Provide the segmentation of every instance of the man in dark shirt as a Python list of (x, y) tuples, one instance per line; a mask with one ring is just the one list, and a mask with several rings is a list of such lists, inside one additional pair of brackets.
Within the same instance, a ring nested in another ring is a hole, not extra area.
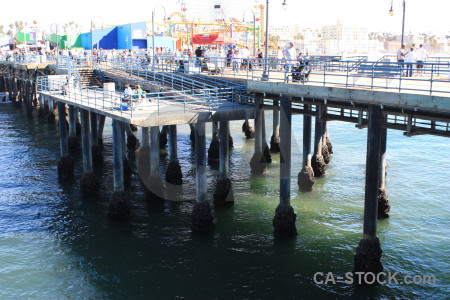
[(203, 57), (203, 51), (202, 51), (200, 46), (198, 46), (198, 47), (195, 51), (196, 58), (197, 57)]

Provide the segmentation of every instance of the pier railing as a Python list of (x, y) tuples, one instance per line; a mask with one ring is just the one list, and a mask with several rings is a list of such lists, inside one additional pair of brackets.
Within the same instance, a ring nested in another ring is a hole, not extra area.
[(110, 91), (103, 89), (84, 86), (77, 86), (76, 83), (67, 80), (65, 75), (51, 75), (49, 76), (41, 76), (37, 78), (38, 87), (38, 91), (46, 95), (52, 96), (68, 103), (112, 112), (128, 118), (145, 117), (154, 114), (181, 113), (200, 111), (210, 111), (220, 109), (233, 109), (237, 108), (240, 102), (248, 102), (244, 96), (236, 95), (233, 89), (227, 88), (199, 89), (194, 89), (182, 91), (172, 91), (144, 93), (140, 95), (135, 94), (131, 95), (118, 91)]
[(217, 57), (202, 58), (165, 56), (159, 56), (155, 62), (148, 58), (136, 56), (137, 57), (120, 57), (110, 60), (101, 62), (110, 69), (119, 69), (140, 76), (146, 72), (159, 73), (185, 73), (193, 75), (200, 74), (209, 75), (213, 77), (225, 76), (250, 80), (258, 80), (304, 84), (353, 88), (366, 88), (382, 90), (392, 90), (400, 92), (406, 92), (430, 94), (450, 94), (450, 58), (446, 59), (442, 57), (436, 58), (422, 64), (412, 63), (399, 63), (391, 61), (368, 61), (364, 59), (348, 60), (330, 60), (302, 58), (299, 60), (269, 59), (266, 66), (264, 59), (221, 58)]
[[(434, 95), (450, 95), (450, 57), (431, 57), (424, 63), (420, 65), (416, 63), (398, 63), (389, 56), (385, 56), (382, 61), (369, 61), (359, 58), (352, 60), (326, 59), (312, 59), (308, 57), (303, 57), (299, 60), (269, 59), (252, 59), (213, 57), (200, 58), (192, 57), (160, 56), (153, 57), (139, 56), (118, 56), (109, 60), (96, 56), (79, 56), (71, 59), (75, 67), (99, 66), (113, 70), (120, 70), (150, 81), (161, 73), (168, 74), (201, 74), (208, 75), (212, 78), (223, 76), (250, 80), (297, 83), (301, 84), (370, 89)], [(39, 56), (28, 56), (24, 55), (14, 58), (18, 61), (27, 62), (37, 60)], [(62, 56), (49, 58), (55, 60), (60, 68), (65, 68), (67, 64)], [(204, 86), (197, 88), (213, 88), (215, 84), (208, 84), (204, 81), (195, 84)], [(175, 81), (187, 80), (174, 75), (169, 79)]]

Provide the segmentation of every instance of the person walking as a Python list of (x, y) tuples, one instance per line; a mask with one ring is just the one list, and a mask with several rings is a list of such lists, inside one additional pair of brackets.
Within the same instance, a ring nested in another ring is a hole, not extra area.
[(289, 80), (288, 76), (291, 71), (291, 70), (295, 65), (297, 56), (296, 54), (296, 50), (294, 46), (293, 42), (290, 42), (288, 48), (287, 46), (283, 52), (284, 56), (284, 57), (286, 61), (285, 66), (285, 82), (288, 82)]
[(422, 44), (420, 44), (419, 49), (417, 49), (416, 53), (417, 71), (418, 75), (422, 76), (423, 74), (424, 63), (425, 61), (428, 57), (429, 56), (428, 51), (424, 48)]
[(403, 57), (405, 57), (406, 67), (406, 77), (412, 77), (413, 71), (413, 65), (416, 59), (414, 48), (411, 47), (409, 52)]
[(402, 45), (400, 49), (397, 52), (397, 61), (400, 67), (401, 74), (402, 72), (403, 74), (404, 62), (406, 53), (405, 50), (406, 49), (405, 45)]

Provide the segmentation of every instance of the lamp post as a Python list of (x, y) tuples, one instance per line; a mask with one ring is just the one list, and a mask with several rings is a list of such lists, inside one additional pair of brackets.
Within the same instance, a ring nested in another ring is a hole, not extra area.
[(57, 23), (52, 23), (50, 28), (52, 33), (56, 33), (56, 52), (57, 64), (59, 64), (59, 38), (58, 34), (59, 26)]
[[(268, 47), (269, 33), (268, 35), (269, 27), (269, 0), (266, 0), (266, 13), (265, 38), (265, 47), (264, 60), (265, 58), (264, 66), (264, 70), (262, 76), (262, 81), (268, 81)], [(286, 0), (283, 0), (283, 1), (282, 5), (285, 10), (287, 5)]]
[[(403, 0), (402, 3), (403, 12), (402, 23), (402, 28), (401, 43), (401, 47), (404, 43), (404, 36), (405, 18), (405, 11), (406, 7), (405, 4), (405, 0)], [(393, 4), (393, 0), (391, 0), (391, 7), (389, 11), (390, 16), (392, 16), (394, 15)]]
[[(98, 16), (94, 16), (91, 20), (91, 50), (93, 53), (94, 45), (94, 22), (95, 18), (99, 18), (101, 20), (102, 24), (102, 31), (104, 26), (103, 19), (102, 17), (97, 15)], [(97, 47), (97, 51), (99, 48), (99, 42), (98, 40)]]
[[(251, 10), (253, 17), (253, 57), (256, 57), (256, 17), (254, 11), (249, 9), (250, 12)], [(244, 11), (243, 18), (243, 22), (245, 22), (245, 12), (247, 11)]]
[(154, 17), (156, 8), (161, 7), (164, 9), (164, 21), (166, 18), (166, 11), (165, 7), (161, 5), (156, 5), (158, 6), (155, 6), (152, 12), (152, 44), (153, 52), (152, 65), (152, 69), (154, 69), (154, 65), (156, 52), (155, 44), (154, 39), (155, 41), (154, 21)]

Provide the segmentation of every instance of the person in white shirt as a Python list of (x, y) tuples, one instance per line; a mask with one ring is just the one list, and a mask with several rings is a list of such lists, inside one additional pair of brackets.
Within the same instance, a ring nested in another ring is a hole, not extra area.
[(406, 49), (405, 45), (402, 45), (400, 49), (397, 52), (397, 61), (400, 67), (400, 70), (403, 76), (404, 63), (405, 57), (405, 55), (408, 53), (404, 51)]
[(414, 48), (410, 48), (410, 51), (403, 57), (405, 57), (406, 67), (406, 77), (412, 77), (413, 71), (413, 65), (416, 60), (416, 56), (415, 53)]
[(276, 65), (277, 63), (277, 68), (276, 66), (277, 71), (281, 71), (282, 69), (283, 55), (283, 51), (281, 47), (278, 47), (277, 54), (276, 59), (277, 57)]
[(424, 48), (423, 47), (422, 43), (419, 48), (416, 52), (417, 70), (419, 75), (423, 75), (423, 70), (424, 66), (423, 64), (428, 57), (429, 56), (428, 51)]
[(132, 89), (129, 84), (125, 84), (124, 97), (122, 99), (122, 105), (124, 106), (128, 106), (130, 103), (131, 98), (134, 93)]
[(294, 65), (295, 65), (296, 61), (295, 61), (297, 57), (296, 50), (293, 43), (291, 41), (289, 45), (289, 46), (285, 48), (284, 52), (283, 50), (284, 58), (286, 59), (285, 70), (285, 81), (288, 82), (288, 76), (290, 72)]
[(232, 60), (233, 71), (238, 72), (239, 72), (239, 64), (241, 56), (240, 57), (239, 49), (238, 51), (237, 49), (233, 51)]
[(248, 47), (243, 47), (241, 50), (240, 55), (242, 59), (241, 68), (242, 69), (246, 69), (248, 66), (249, 51)]

